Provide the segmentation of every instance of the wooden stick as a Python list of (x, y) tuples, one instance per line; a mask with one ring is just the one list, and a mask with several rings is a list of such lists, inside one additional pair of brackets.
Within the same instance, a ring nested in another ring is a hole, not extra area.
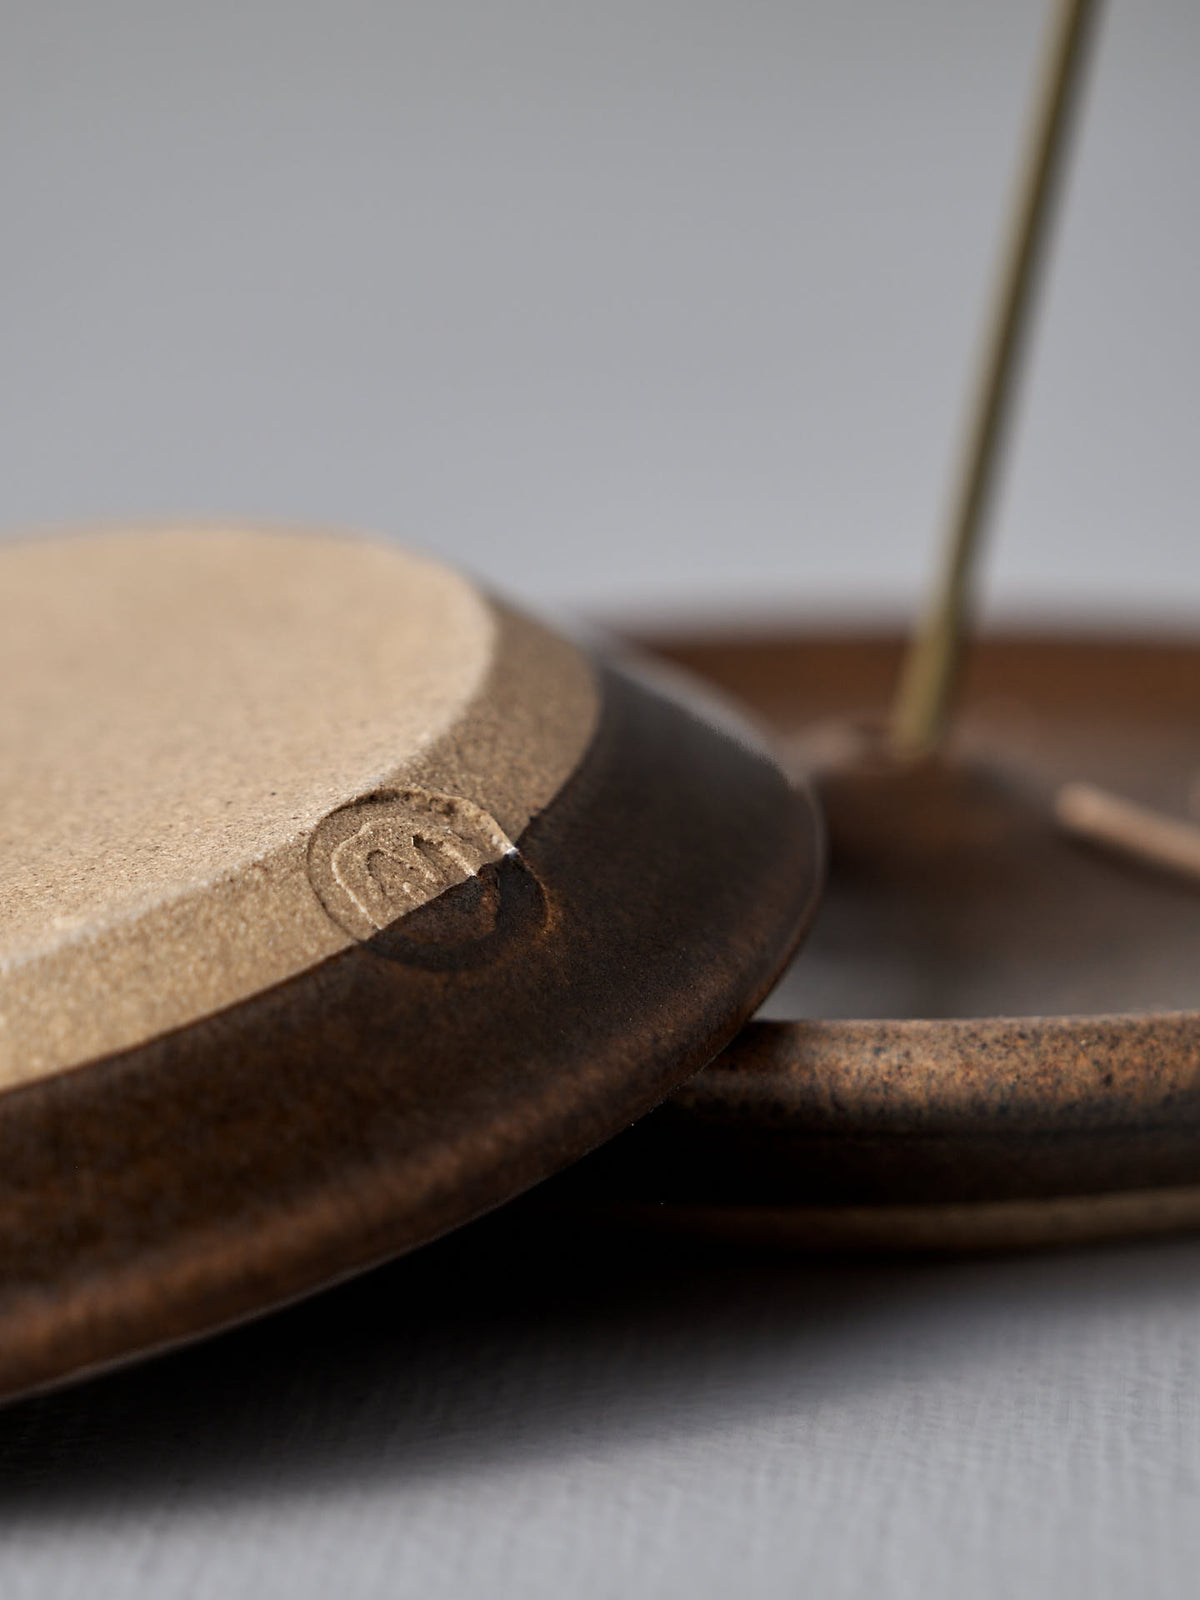
[(1054, 811), (1057, 822), (1072, 835), (1121, 853), (1146, 864), (1200, 881), (1200, 827), (1171, 817), (1119, 797), (1094, 785), (1074, 781), (1063, 786), (1056, 795)]
[(934, 752), (944, 738), (960, 668), (973, 573), (1012, 396), (1019, 352), (1028, 319), (1037, 264), (1045, 242), (1056, 176), (1064, 150), (1070, 111), (1080, 77), (1087, 24), (1094, 9), (1093, 0), (1058, 0), (1051, 30), (1012, 223), (1002, 257), (994, 309), (989, 320), (975, 394), (951, 504), (946, 553), (927, 612), (910, 645), (894, 703), (890, 734), (892, 752), (902, 760), (918, 760)]

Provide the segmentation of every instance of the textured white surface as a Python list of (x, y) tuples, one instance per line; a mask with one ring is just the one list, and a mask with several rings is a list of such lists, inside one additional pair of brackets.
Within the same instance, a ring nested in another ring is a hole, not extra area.
[[(0, 165), (6, 238), (0, 318), (5, 522), (190, 510), (370, 524), (474, 565), (525, 598), (647, 611), (903, 603), (925, 567), (1043, 7), (930, 0), (615, 0), (605, 3), (211, 0), (205, 4), (12, 0), (0, 55)], [(545, 1272), (437, 1253), (204, 1350), (0, 1416), (0, 1591), (7, 1600), (241, 1600), (241, 1596), (590, 1597), (1152, 1597), (1191, 1594), (1200, 1557), (1200, 1244), (942, 1265), (605, 1267), (585, 1292), (551, 1252)], [(990, 571), (999, 601), (1196, 615), (1195, 463), (1200, 326), (1195, 310), (1199, 9), (1188, 0), (1115, 0), (1107, 9)]]
[(1191, 1594), (1200, 1553), (1200, 1245), (1189, 1242), (1025, 1259), (883, 1265), (681, 1259), (669, 1249), (620, 1264), (597, 1243), (567, 1252), (536, 1237), (498, 1242), (486, 1237), (443, 1247), (217, 1343), (9, 1413), (0, 1420), (0, 1590), (8, 1600), (61, 1600), (83, 1593), (125, 1597), (431, 1597), (652, 1597), (935, 1596), (1155, 1597)]

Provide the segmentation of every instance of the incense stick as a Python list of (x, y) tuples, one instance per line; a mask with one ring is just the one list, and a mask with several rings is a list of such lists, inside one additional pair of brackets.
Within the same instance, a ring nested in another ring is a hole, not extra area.
[(1055, 181), (1065, 146), (1069, 115), (1080, 76), (1088, 21), (1095, 8), (1092, 0), (1058, 0), (1049, 38), (1012, 223), (1003, 250), (993, 311), (988, 324), (977, 383), (952, 498), (946, 551), (927, 612), (910, 643), (893, 708), (889, 742), (896, 757), (911, 761), (932, 754), (944, 739), (963, 652), (973, 576), (1013, 391), (1018, 357), (1029, 314), (1038, 261), (1046, 239)]
[(1071, 834), (1147, 864), (1195, 880), (1200, 880), (1200, 827), (1141, 806), (1088, 783), (1075, 782), (1064, 785), (1057, 793), (1054, 810), (1057, 823)]

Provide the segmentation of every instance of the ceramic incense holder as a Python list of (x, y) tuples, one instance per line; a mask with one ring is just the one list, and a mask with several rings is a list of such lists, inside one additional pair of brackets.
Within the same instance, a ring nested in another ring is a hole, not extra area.
[(762, 751), (492, 599), (435, 563), (361, 540), (221, 527), (122, 531), (32, 541), (0, 549), (0, 1018), (0, 1394), (11, 1395), (205, 1332), (297, 1296), (427, 1240), (508, 1199), (627, 1125), (724, 1046), (775, 981), (813, 914), (820, 862), (816, 816)]

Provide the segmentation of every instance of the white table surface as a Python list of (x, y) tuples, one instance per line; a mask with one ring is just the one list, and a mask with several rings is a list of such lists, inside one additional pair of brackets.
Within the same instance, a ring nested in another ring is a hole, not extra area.
[[(461, 561), (531, 602), (623, 616), (826, 615), (905, 607), (928, 560), (1043, 8), (919, 0), (607, 0), (595, 3), (210, 0), (206, 4), (9, 0), (0, 55), (2, 521), (11, 525), (95, 516), (225, 513), (378, 527)], [(0, 1594), (9, 1597), (490, 1596), (1162, 1596), (1192, 1593), (1200, 1551), (1200, 1242), (932, 1264), (701, 1257), (484, 1230), (222, 1341), (0, 1416)], [(989, 566), (989, 602), (998, 609), (1189, 620), (1200, 615), (1200, 544), (1196, 537), (1198, 8), (1182, 0), (1114, 0), (1105, 15)]]
[(1200, 1552), (1200, 1243), (1190, 1241), (986, 1261), (865, 1263), (688, 1256), (676, 1244), (635, 1252), (626, 1241), (573, 1247), (534, 1235), (498, 1242), (484, 1237), (440, 1247), (225, 1339), (7, 1413), (0, 1436), (0, 1592), (9, 1600), (91, 1595), (176, 1597), (369, 1596), (791, 1597), (802, 1595), (1138, 1597), (1192, 1595)]

